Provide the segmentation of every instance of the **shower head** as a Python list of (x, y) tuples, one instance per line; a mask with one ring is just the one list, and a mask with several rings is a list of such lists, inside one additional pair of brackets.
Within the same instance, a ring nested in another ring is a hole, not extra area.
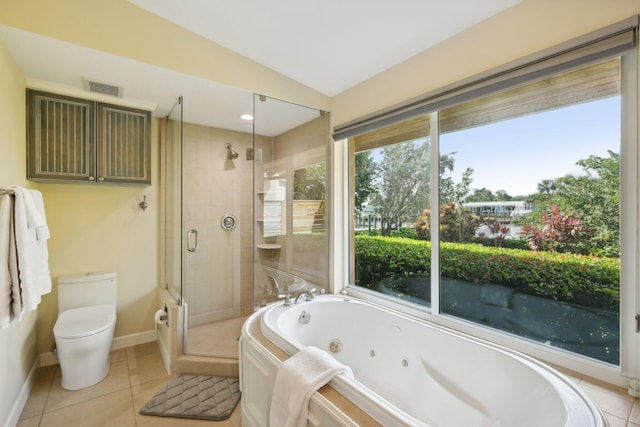
[(240, 156), (239, 155), (235, 150), (234, 151), (230, 143), (228, 143), (226, 144), (227, 154), (227, 160), (231, 160), (236, 159)]

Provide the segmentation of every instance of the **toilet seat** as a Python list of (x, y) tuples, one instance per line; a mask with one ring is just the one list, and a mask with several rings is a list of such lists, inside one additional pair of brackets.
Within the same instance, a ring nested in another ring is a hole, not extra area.
[(86, 337), (100, 333), (113, 325), (116, 319), (115, 306), (108, 304), (99, 305), (76, 308), (64, 311), (58, 317), (53, 329), (55, 338), (65, 338), (69, 339)]

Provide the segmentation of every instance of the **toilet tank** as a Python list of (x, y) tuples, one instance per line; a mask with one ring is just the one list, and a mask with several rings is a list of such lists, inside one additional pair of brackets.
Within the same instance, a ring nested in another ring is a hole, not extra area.
[(58, 288), (58, 314), (69, 309), (94, 305), (107, 304), (111, 304), (116, 305), (117, 295), (117, 274), (113, 272), (105, 273), (88, 273), (83, 275), (59, 277), (57, 282)]

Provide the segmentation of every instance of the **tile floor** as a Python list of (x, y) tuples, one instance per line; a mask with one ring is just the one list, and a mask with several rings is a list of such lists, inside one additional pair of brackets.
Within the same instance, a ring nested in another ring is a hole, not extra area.
[(59, 366), (55, 365), (42, 368), (21, 416), (18, 427), (94, 427), (113, 426), (122, 427), (145, 426), (154, 427), (159, 426), (184, 427), (199, 426), (222, 427), (240, 427), (240, 403), (228, 420), (218, 422), (201, 420), (195, 420), (139, 415), (138, 410), (149, 400), (173, 377), (166, 373), (157, 344), (154, 342), (112, 352), (111, 360), (111, 371), (103, 381), (89, 388), (77, 391), (67, 391), (61, 388)]
[[(115, 426), (119, 427), (140, 426), (182, 426), (240, 427), (240, 404), (228, 420), (218, 422), (146, 416), (140, 415), (138, 411), (162, 386), (172, 378), (166, 372), (156, 343), (150, 343), (112, 352), (111, 372), (102, 382), (92, 387), (79, 391), (66, 391), (60, 387), (60, 373), (58, 365), (42, 367), (17, 427), (66, 427)], [(638, 400), (631, 397), (624, 390), (575, 375), (566, 374), (576, 383), (599, 405), (606, 415), (611, 427), (640, 427), (640, 406)]]
[(630, 396), (625, 389), (620, 388), (589, 378), (581, 377), (565, 372), (565, 374), (579, 386), (600, 408), (604, 413), (611, 427), (640, 427), (640, 407), (638, 399)]

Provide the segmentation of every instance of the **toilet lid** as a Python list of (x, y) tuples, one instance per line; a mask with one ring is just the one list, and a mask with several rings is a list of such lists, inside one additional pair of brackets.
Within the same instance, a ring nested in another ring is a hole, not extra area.
[(114, 323), (116, 318), (115, 309), (113, 305), (95, 305), (67, 310), (60, 314), (53, 329), (55, 336), (59, 338), (76, 338), (88, 336), (96, 334), (106, 329)]

